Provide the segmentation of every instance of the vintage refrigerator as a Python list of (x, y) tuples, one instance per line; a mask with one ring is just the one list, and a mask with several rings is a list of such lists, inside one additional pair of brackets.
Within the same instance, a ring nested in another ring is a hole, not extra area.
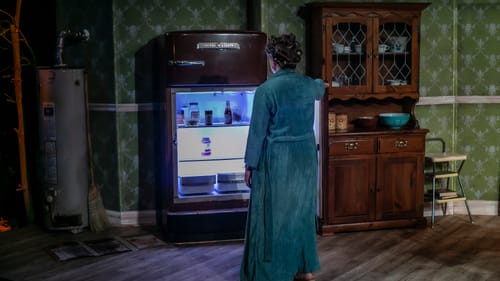
[(156, 160), (157, 190), (156, 194), (157, 220), (166, 239), (175, 242), (189, 242), (234, 239), (243, 238), (250, 193), (244, 182), (244, 156), (255, 90), (267, 77), (267, 65), (265, 51), (266, 35), (260, 32), (240, 31), (177, 31), (163, 34), (153, 39), (142, 51), (153, 56), (142, 56), (142, 61), (149, 61), (151, 76), (145, 75), (143, 80), (151, 79), (146, 88), (151, 88), (154, 99), (160, 106), (155, 118), (157, 125), (155, 150)]

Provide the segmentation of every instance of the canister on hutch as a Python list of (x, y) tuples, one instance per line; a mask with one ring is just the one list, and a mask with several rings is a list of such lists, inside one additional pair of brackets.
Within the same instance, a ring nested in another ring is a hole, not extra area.
[(335, 131), (336, 127), (336, 113), (334, 112), (328, 112), (328, 130), (331, 131)]
[(335, 121), (336, 126), (336, 130), (341, 130), (339, 131), (347, 130), (348, 126), (348, 117), (346, 113), (340, 113), (336, 115), (336, 123)]

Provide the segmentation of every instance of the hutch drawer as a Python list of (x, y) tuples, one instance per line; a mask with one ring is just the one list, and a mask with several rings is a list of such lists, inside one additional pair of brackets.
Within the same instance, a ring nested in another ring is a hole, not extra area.
[(329, 145), (329, 155), (340, 155), (363, 154), (371, 154), (376, 152), (376, 143), (375, 138), (354, 138), (340, 138), (339, 139), (335, 138), (330, 140)]
[(425, 147), (425, 136), (408, 136), (387, 136), (379, 138), (379, 153), (387, 153), (408, 152), (420, 152), (424, 151)]

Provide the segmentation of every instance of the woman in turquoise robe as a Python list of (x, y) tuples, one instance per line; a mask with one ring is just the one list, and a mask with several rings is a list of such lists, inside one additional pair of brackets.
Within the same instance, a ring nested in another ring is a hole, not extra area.
[(266, 51), (268, 54), (270, 67), (274, 74), (256, 90), (245, 156), (247, 186), (251, 187), (251, 195), (247, 222), (243, 257), (240, 274), (241, 281), (277, 281), (312, 280), (312, 272), (319, 269), (316, 241), (316, 215), (318, 160), (314, 129), (314, 103), (324, 95), (324, 82), (299, 74), (295, 70), (296, 63), (300, 62), (302, 51), (293, 34), (270, 38)]

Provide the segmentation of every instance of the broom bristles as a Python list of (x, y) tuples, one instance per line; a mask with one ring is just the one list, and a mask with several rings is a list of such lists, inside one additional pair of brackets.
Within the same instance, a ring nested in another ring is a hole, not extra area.
[(89, 211), (89, 224), (91, 231), (98, 232), (102, 231), (109, 227), (110, 225), (108, 218), (105, 211), (100, 193), (98, 189), (95, 185), (91, 185), (89, 189), (88, 199)]
[(102, 200), (100, 192), (95, 183), (94, 175), (93, 154), (91, 135), (89, 126), (90, 126), (89, 114), (88, 99), (87, 91), (85, 91), (86, 120), (87, 128), (87, 136), (88, 156), (89, 160), (90, 180), (90, 184), (88, 192), (89, 223), (91, 231), (98, 232), (102, 231), (110, 226), (110, 223), (106, 214), (104, 206)]

